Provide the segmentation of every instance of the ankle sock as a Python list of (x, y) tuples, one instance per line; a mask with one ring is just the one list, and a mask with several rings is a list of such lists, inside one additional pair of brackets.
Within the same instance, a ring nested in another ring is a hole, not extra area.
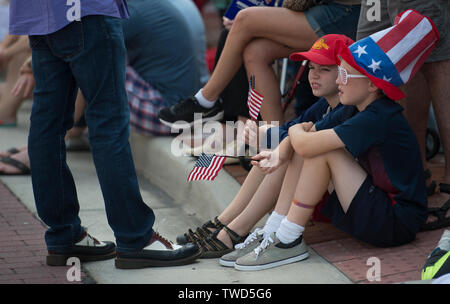
[(299, 238), (302, 233), (305, 229), (304, 227), (292, 222), (291, 222), (285, 218), (282, 221), (280, 226), (276, 232), (276, 236), (282, 243), (287, 244), (288, 244), (294, 241), (298, 238)]
[(270, 235), (271, 233), (276, 232), (278, 228), (279, 228), (282, 221), (282, 220), (287, 216), (278, 214), (276, 211), (273, 211), (269, 217), (264, 227), (263, 228), (264, 232), (264, 236)]
[(211, 101), (207, 99), (203, 96), (202, 91), (204, 89), (200, 89), (195, 95), (195, 97), (201, 106), (205, 108), (211, 108), (214, 106), (217, 99)]

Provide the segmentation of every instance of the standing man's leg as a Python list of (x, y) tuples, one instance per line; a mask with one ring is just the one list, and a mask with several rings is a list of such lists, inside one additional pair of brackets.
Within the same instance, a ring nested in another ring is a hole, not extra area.
[[(52, 252), (71, 254), (80, 249), (76, 244), (85, 232), (78, 216), (79, 206), (74, 181), (66, 162), (64, 139), (66, 132), (73, 124), (74, 106), (78, 85), (85, 97), (87, 105), (86, 114), (93, 157), (105, 202), (108, 221), (116, 237), (118, 254), (130, 252), (123, 267), (136, 268), (159, 265), (173, 265), (190, 262), (198, 256), (198, 247), (188, 246), (170, 253), (154, 250), (149, 255), (147, 250), (141, 250), (148, 245), (159, 242), (169, 250), (174, 249), (170, 244), (153, 231), (154, 213), (142, 200), (140, 193), (128, 139), (129, 133), (129, 117), (128, 104), (125, 91), (125, 49), (120, 19), (101, 16), (89, 16), (81, 19), (81, 22), (74, 22), (55, 33), (43, 36), (30, 36), (33, 53), (33, 69), (36, 80), (29, 138), (29, 148), (33, 187), (39, 216), (49, 227), (46, 233), (47, 248)], [(95, 243), (89, 249), (97, 254), (104, 246), (115, 255), (115, 246), (111, 243), (99, 245)]]

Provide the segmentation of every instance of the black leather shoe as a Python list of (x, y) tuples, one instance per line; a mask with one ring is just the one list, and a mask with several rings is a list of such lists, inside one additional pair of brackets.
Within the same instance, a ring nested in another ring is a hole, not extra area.
[(190, 243), (183, 246), (175, 245), (164, 238), (155, 231), (148, 245), (140, 251), (134, 252), (117, 252), (115, 263), (115, 267), (121, 269), (134, 269), (150, 267), (154, 267), (175, 266), (189, 264), (195, 261), (202, 254), (196, 244)]
[(50, 266), (66, 266), (67, 260), (72, 257), (79, 258), (80, 262), (84, 262), (105, 260), (110, 259), (115, 257), (116, 247), (113, 242), (101, 242), (94, 238), (85, 231), (82, 236), (81, 240), (75, 244), (71, 247), (61, 252), (49, 250), (46, 259), (46, 264)]

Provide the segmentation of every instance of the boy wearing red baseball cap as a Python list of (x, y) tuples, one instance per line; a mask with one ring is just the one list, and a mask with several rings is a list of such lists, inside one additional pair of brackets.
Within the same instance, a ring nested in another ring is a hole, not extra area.
[(321, 213), (331, 218), (334, 225), (357, 238), (373, 245), (383, 247), (400, 245), (412, 241), (427, 217), (427, 197), (419, 149), (416, 138), (402, 114), (402, 107), (393, 101), (402, 98), (403, 94), (397, 87), (407, 82), (419, 68), (436, 44), (439, 36), (431, 20), (412, 10), (408, 10), (399, 15), (394, 26), (363, 39), (340, 51), (341, 62), (338, 79), (340, 102), (345, 105), (355, 105), (360, 112), (343, 122), (336, 111), (314, 125), (310, 133), (311, 124), (303, 123), (290, 128), (289, 137), (294, 150), (304, 158), (303, 167), (288, 214), (276, 232), (264, 239), (256, 249), (236, 261), (235, 268), (241, 270), (260, 270), (298, 261), (307, 257), (307, 247), (302, 237), (302, 232), (315, 207), (331, 182), (334, 189)]

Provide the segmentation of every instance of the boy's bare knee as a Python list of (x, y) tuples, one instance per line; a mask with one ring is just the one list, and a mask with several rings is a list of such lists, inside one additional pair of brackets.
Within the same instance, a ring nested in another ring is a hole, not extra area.
[(353, 158), (349, 152), (344, 148), (339, 148), (322, 154), (319, 156), (323, 156), (328, 163), (332, 162), (336, 160), (346, 158), (353, 159)]

